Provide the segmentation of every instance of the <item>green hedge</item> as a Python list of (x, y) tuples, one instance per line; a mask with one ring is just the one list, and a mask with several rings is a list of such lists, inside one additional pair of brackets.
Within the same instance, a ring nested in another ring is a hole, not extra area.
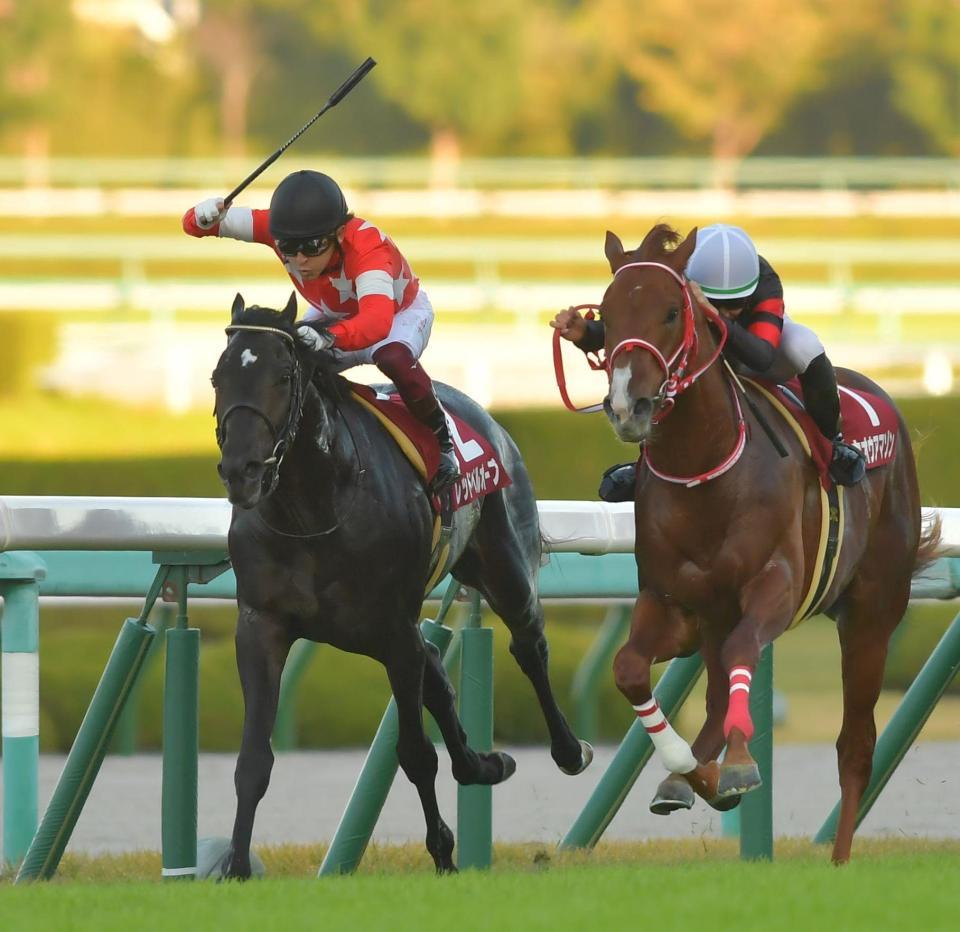
[(2, 338), (0, 342), (0, 397), (21, 396), (33, 389), (37, 370), (54, 359), (57, 347), (57, 330), (56, 319), (51, 315), (34, 311), (5, 311), (2, 320)]
[[(43, 607), (41, 640), (41, 746), (44, 751), (67, 751), (73, 740), (123, 621), (123, 611), (113, 607), (49, 605)], [(323, 646), (315, 653), (302, 680), (296, 701), (300, 746), (317, 748), (364, 745), (373, 737), (390, 695), (384, 668), (376, 661)], [(231, 607), (193, 604), (190, 621), (202, 629), (200, 676), (200, 739), (205, 751), (236, 751), (240, 741), (243, 705), (234, 656), (233, 634), (236, 612)], [(495, 633), (496, 736), (501, 742), (538, 743), (545, 740), (546, 730), (532, 688), (508, 652), (509, 632), (497, 619), (485, 617)], [(550, 606), (548, 620), (552, 679), (561, 705), (570, 712), (569, 694), (572, 677), (597, 630), (605, 608), (582, 606)], [(139, 691), (139, 747), (159, 750), (162, 732), (163, 650), (159, 649), (150, 657)], [(617, 740), (632, 720), (632, 712), (614, 687), (611, 677), (604, 677), (601, 690), (602, 738)]]
[[(123, 621), (123, 611), (113, 607), (44, 605), (41, 638), (41, 746), (44, 751), (68, 751)], [(316, 748), (366, 745), (373, 736), (390, 694), (386, 677), (380, 663), (325, 646), (316, 651), (302, 681), (296, 701), (300, 746)], [(239, 747), (243, 706), (234, 657), (233, 634), (236, 613), (232, 607), (195, 603), (191, 608), (191, 621), (202, 629), (200, 725), (201, 747), (213, 751), (235, 751)], [(509, 633), (499, 621), (489, 616), (483, 620), (495, 631), (495, 733), (498, 741), (523, 744), (545, 742), (546, 731), (533, 691), (508, 651)], [(595, 636), (606, 609), (600, 606), (551, 604), (547, 609), (551, 678), (562, 708), (572, 717), (570, 691), (574, 674)], [(906, 689), (956, 612), (956, 605), (923, 603), (913, 606), (895, 637), (887, 664), (886, 688)], [(145, 749), (160, 749), (162, 728), (163, 649), (152, 655), (144, 674), (139, 697), (139, 746)], [(632, 721), (632, 712), (614, 686), (612, 674), (601, 677), (599, 700), (599, 738), (606, 741), (618, 741)], [(808, 654), (791, 650), (788, 643), (778, 655), (778, 678), (785, 683), (808, 682), (810, 673), (800, 668), (810, 660)], [(700, 726), (702, 707), (697, 701), (682, 717), (688, 729)], [(839, 651), (835, 636), (825, 631), (820, 650)], [(960, 693), (960, 681), (950, 688)]]
[[(75, 459), (53, 462), (28, 458), (0, 461), (0, 491), (9, 494), (222, 496), (214, 455), (116, 459)], [(495, 415), (517, 442), (532, 477), (538, 499), (594, 499), (602, 470), (611, 464), (635, 458), (637, 448), (618, 442), (604, 415), (573, 415), (563, 410), (503, 410)], [(924, 503), (950, 505), (960, 497), (955, 468), (960, 459), (960, 434), (954, 427), (960, 420), (960, 397), (906, 399), (899, 402), (913, 434)]]

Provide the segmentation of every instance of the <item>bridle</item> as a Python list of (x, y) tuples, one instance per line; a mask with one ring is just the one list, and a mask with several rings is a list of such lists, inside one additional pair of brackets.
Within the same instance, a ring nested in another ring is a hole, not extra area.
[[(716, 347), (706, 362), (693, 371), (688, 371), (696, 357), (700, 346), (689, 285), (685, 277), (666, 264), (648, 261), (626, 263), (614, 271), (614, 278), (628, 268), (653, 268), (662, 270), (671, 276), (680, 287), (683, 298), (683, 332), (676, 348), (668, 357), (652, 342), (639, 338), (630, 338), (620, 341), (605, 359), (588, 360), (592, 369), (605, 369), (609, 381), (619, 355), (637, 349), (644, 350), (654, 356), (664, 373), (664, 379), (654, 400), (655, 412), (651, 418), (654, 423), (660, 423), (674, 407), (678, 396), (691, 387), (720, 357), (728, 336), (727, 328), (713, 307), (701, 307), (708, 321), (717, 325), (720, 332)], [(674, 475), (658, 470), (650, 460), (649, 453), (643, 456), (642, 461), (650, 472), (661, 480), (693, 488), (726, 473), (738, 462), (746, 446), (746, 423), (735, 386), (729, 382), (736, 412), (737, 436), (733, 449), (718, 465), (702, 473), (684, 476)], [(559, 346), (559, 329), (554, 332), (554, 360), (558, 386), (564, 403), (570, 410), (581, 413), (599, 410), (599, 405), (577, 408), (570, 402), (566, 391)], [(589, 317), (598, 305), (582, 305), (576, 309), (590, 308)]]
[(267, 425), (274, 443), (273, 452), (263, 462), (266, 469), (261, 480), (262, 496), (266, 497), (274, 491), (279, 479), (279, 468), (287, 451), (293, 443), (301, 420), (304, 394), (303, 390), (302, 367), (296, 349), (295, 337), (285, 331), (267, 326), (236, 324), (224, 329), (228, 335), (241, 331), (264, 332), (280, 336), (290, 343), (293, 366), (290, 401), (286, 420), (279, 431), (261, 408), (249, 402), (237, 402), (230, 406), (222, 416), (217, 415), (216, 434), (218, 448), (222, 449), (225, 436), (226, 423), (230, 415), (239, 409), (248, 409), (261, 418)]
[(727, 339), (727, 330), (721, 323), (719, 315), (709, 307), (702, 308), (709, 320), (720, 325), (717, 345), (707, 361), (693, 372), (687, 372), (699, 349), (699, 342), (688, 280), (668, 265), (659, 262), (644, 261), (626, 263), (615, 271), (614, 278), (626, 269), (643, 267), (660, 269), (670, 275), (680, 287), (683, 298), (683, 332), (676, 348), (668, 358), (653, 342), (638, 338), (630, 338), (623, 340), (615, 346), (605, 361), (605, 368), (610, 379), (618, 357), (623, 353), (638, 349), (647, 351), (654, 356), (664, 373), (664, 380), (653, 399), (656, 411), (652, 419), (654, 423), (659, 423), (672, 409), (678, 396), (688, 389), (714, 364), (721, 354)]

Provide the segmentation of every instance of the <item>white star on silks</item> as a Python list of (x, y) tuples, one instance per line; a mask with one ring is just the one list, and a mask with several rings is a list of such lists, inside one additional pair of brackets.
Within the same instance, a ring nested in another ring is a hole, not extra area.
[(313, 305), (321, 314), (321, 316), (327, 317), (338, 316), (336, 312), (326, 304), (326, 303), (321, 297), (319, 300), (319, 305)]
[(358, 229), (358, 232), (367, 229), (371, 229), (375, 230), (380, 237), (382, 243), (386, 239), (385, 235), (377, 226), (365, 220)]
[(356, 300), (357, 296), (354, 287), (353, 281), (345, 276), (342, 270), (339, 277), (330, 279), (332, 285), (338, 290), (341, 304), (345, 303), (351, 299)]
[(398, 305), (402, 304), (403, 297), (406, 287), (409, 283), (410, 279), (404, 277), (402, 274), (397, 278), (393, 279), (393, 288), (394, 300)]

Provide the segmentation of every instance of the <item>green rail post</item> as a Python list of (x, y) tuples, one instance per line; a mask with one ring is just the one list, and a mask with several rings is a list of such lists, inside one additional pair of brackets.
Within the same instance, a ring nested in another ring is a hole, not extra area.
[[(361, 861), (398, 769), (396, 746), (398, 735), (398, 726), (395, 700), (390, 699), (349, 800), (318, 872), (319, 877), (353, 872)], [(436, 620), (425, 619), (420, 626), (424, 639), (437, 647), (442, 658), (446, 655), (453, 633), (442, 622), (459, 587), (458, 583), (451, 581)]]
[[(136, 752), (139, 727), (139, 711), (143, 680), (142, 675), (135, 684), (121, 714), (110, 751), (119, 755), (130, 756)], [(144, 664), (144, 672), (150, 667), (158, 653), (158, 647), (162, 644), (165, 633), (172, 623), (172, 606), (159, 602), (152, 611), (150, 618), (157, 635), (153, 639)]]
[(773, 830), (772, 807), (773, 779), (772, 757), (773, 747), (773, 644), (762, 649), (758, 664), (753, 674), (750, 691), (750, 711), (754, 726), (754, 734), (750, 742), (750, 750), (759, 768), (763, 785), (744, 795), (738, 809), (740, 813), (740, 857), (745, 860), (773, 860)]
[(616, 605), (610, 607), (598, 633), (576, 671), (572, 681), (571, 696), (574, 713), (574, 732), (583, 739), (591, 742), (595, 741), (598, 730), (598, 692), (601, 681), (608, 676), (613, 656), (628, 634), (633, 605)]
[[(471, 596), (470, 614), (461, 635), (460, 716), (470, 747), (479, 752), (491, 752), (493, 743), (493, 629), (482, 627), (479, 592), (474, 591)], [(489, 868), (492, 862), (492, 786), (469, 786), (459, 785), (458, 790), (458, 815), (457, 830), (459, 854), (457, 863), (459, 868)]]
[(36, 553), (0, 553), (0, 594), (4, 601), (2, 617), (2, 731), (3, 813), (2, 866), (18, 864), (26, 853), (37, 829), (38, 816), (39, 722), (39, 584), (46, 576), (46, 565)]
[(166, 580), (168, 567), (160, 567), (152, 584), (141, 617), (125, 621), (74, 741), (54, 793), (17, 875), (16, 883), (37, 879), (49, 879), (55, 872), (99, 770), (125, 703), (140, 674), (155, 631), (146, 621), (150, 610)]
[[(568, 833), (559, 844), (560, 849), (591, 847), (595, 845), (618, 811), (652, 754), (654, 749), (649, 736), (638, 719), (632, 724), (614, 757), (587, 803)], [(686, 658), (678, 658), (671, 661), (653, 692), (666, 718), (672, 722), (703, 671), (703, 661), (698, 653)]]
[(163, 708), (162, 770), (162, 875), (164, 879), (195, 879), (197, 860), (197, 802), (199, 738), (199, 665), (200, 629), (188, 627), (187, 600), (188, 567), (178, 566), (171, 571), (171, 581), (176, 587), (178, 610), (175, 626), (166, 632), (166, 659)]
[(297, 691), (303, 676), (319, 645), (315, 642), (305, 639), (298, 639), (293, 645), (282, 672), (277, 713), (272, 736), (272, 746), (275, 751), (287, 751), (296, 749), (298, 745), (298, 718), (296, 706)]
[[(960, 614), (953, 621), (907, 691), (877, 742), (874, 754), (871, 779), (862, 797), (856, 819), (856, 826), (860, 825), (904, 756), (917, 737), (936, 704), (960, 669)], [(816, 835), (814, 841), (819, 844), (832, 843), (835, 837), (840, 807), (839, 801)]]

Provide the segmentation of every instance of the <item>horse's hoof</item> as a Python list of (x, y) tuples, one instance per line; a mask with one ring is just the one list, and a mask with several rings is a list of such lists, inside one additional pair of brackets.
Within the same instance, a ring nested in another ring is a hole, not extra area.
[(708, 805), (716, 811), (725, 812), (735, 809), (740, 803), (742, 797), (739, 795), (724, 797), (715, 797), (706, 801)]
[(516, 772), (516, 762), (514, 758), (505, 752), (495, 752), (497, 757), (500, 759), (502, 767), (502, 774), (497, 783), (503, 783)]
[(590, 743), (580, 739), (581, 757), (580, 762), (576, 767), (570, 768), (560, 766), (562, 772), (568, 775), (577, 775), (583, 772), (590, 764), (594, 757), (594, 751)]
[(672, 774), (661, 782), (649, 807), (651, 812), (658, 815), (668, 815), (673, 812), (682, 809), (692, 809), (695, 797), (694, 792), (688, 781), (678, 774)]
[(758, 766), (754, 763), (751, 764), (726, 764), (721, 766), (720, 775), (716, 797), (718, 799), (741, 795), (758, 788), (762, 783)]
[(240, 858), (233, 848), (231, 839), (223, 837), (206, 837), (198, 839), (197, 850), (197, 863), (196, 878), (214, 880), (245, 880), (251, 877), (260, 877), (264, 875), (265, 869), (262, 861), (252, 848), (246, 858)]

